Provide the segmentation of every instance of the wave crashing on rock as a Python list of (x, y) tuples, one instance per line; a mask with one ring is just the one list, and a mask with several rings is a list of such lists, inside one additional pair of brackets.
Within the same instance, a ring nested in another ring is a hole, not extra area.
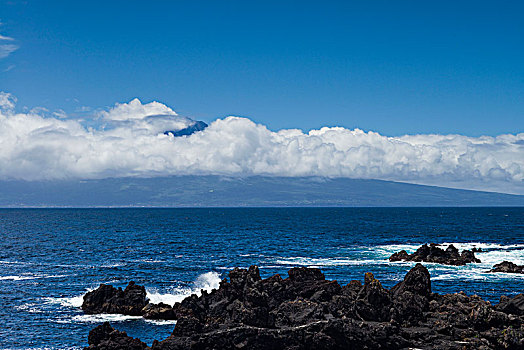
[[(468, 296), (463, 293), (441, 295), (432, 292), (430, 275), (427, 269), (419, 263), (408, 272), (402, 281), (388, 290), (370, 273), (365, 274), (364, 283), (355, 280), (342, 287), (335, 281), (326, 280), (322, 272), (315, 268), (292, 268), (289, 272), (289, 277), (284, 279), (278, 274), (262, 280), (257, 266), (252, 266), (247, 269), (236, 268), (229, 272), (229, 280), (223, 279), (218, 289), (190, 296), (173, 306), (163, 304), (161, 308), (171, 308), (177, 321), (173, 334), (163, 341), (155, 341), (150, 348), (155, 350), (208, 349), (255, 349), (259, 350), (282, 349), (290, 350), (309, 349), (518, 349), (524, 348), (524, 293), (511, 298), (503, 297), (498, 305), (494, 306), (477, 296)], [(91, 330), (88, 350), (115, 349), (147, 349), (147, 345), (116, 330), (107, 323)]]

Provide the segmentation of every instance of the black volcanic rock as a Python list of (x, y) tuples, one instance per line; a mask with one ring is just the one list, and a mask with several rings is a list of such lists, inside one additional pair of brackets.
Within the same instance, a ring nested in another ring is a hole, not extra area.
[(496, 307), (499, 311), (509, 314), (524, 316), (524, 294), (520, 294), (512, 298), (509, 298), (505, 296), (502, 296), (499, 303)]
[(394, 286), (391, 290), (393, 305), (391, 313), (391, 318), (399, 322), (407, 321), (412, 322), (422, 319), (424, 314), (428, 309), (431, 296), (431, 284), (429, 272), (424, 266), (419, 263), (407, 273), (403, 281)]
[(137, 339), (130, 337), (124, 332), (116, 330), (107, 322), (95, 328), (89, 332), (88, 341), (89, 347), (85, 348), (90, 350), (94, 349), (99, 350), (105, 349), (120, 350), (142, 350), (147, 348), (147, 344), (144, 343)]
[(431, 283), (429, 271), (422, 264), (418, 263), (405, 276), (403, 281), (394, 286), (390, 291), (395, 295), (400, 295), (408, 292), (425, 297), (430, 297), (432, 292), (431, 289)]
[(391, 302), (391, 296), (389, 291), (385, 289), (379, 281), (375, 279), (372, 273), (369, 272), (365, 274), (365, 283), (358, 293), (354, 305), (354, 311), (353, 316), (358, 319), (369, 321), (388, 321), (391, 317), (390, 312)]
[[(246, 269), (236, 268), (229, 273), (229, 280), (223, 279), (219, 288), (208, 293), (204, 291), (201, 296), (191, 295), (172, 308), (178, 319), (172, 335), (162, 341), (154, 341), (151, 350), (212, 349), (298, 350), (329, 349), (407, 349), (411, 348), (428, 349), (524, 349), (524, 293), (510, 298), (504, 296), (496, 307), (476, 296), (468, 296), (463, 293), (440, 295), (432, 292), (429, 271), (419, 263), (408, 272), (403, 280), (388, 290), (370, 273), (365, 274), (364, 283), (353, 281), (342, 287), (335, 281), (326, 280), (320, 269), (304, 268), (294, 268), (289, 271), (289, 278), (283, 279), (279, 274), (262, 280), (256, 265)], [(105, 326), (90, 335), (89, 350), (120, 349), (120, 345), (134, 340)], [(169, 306), (155, 305), (147, 306), (144, 310), (157, 308), (169, 310)]]
[(146, 292), (144, 287), (136, 285), (132, 280), (124, 290), (115, 288), (110, 285), (101, 284), (100, 287), (84, 295), (83, 299), (82, 310), (87, 314), (113, 313), (136, 316), (142, 316), (142, 310), (147, 304)]
[(172, 306), (166, 304), (161, 302), (162, 303), (156, 304), (148, 303), (142, 310), (142, 316), (147, 319), (166, 320), (175, 320), (178, 318), (177, 314)]
[(145, 287), (137, 285), (131, 281), (125, 289), (116, 288), (111, 285), (102, 284), (96, 289), (85, 294), (82, 309), (86, 314), (92, 314), (111, 313), (138, 316), (142, 316), (147, 319), (166, 320), (174, 320), (187, 314), (188, 311), (179, 304), (181, 303), (176, 303), (174, 307), (161, 302), (157, 304), (150, 303), (146, 296)]
[(450, 265), (460, 266), (469, 263), (480, 263), (481, 261), (475, 257), (473, 250), (464, 250), (460, 254), (457, 248), (450, 244), (445, 250), (441, 248), (436, 244), (431, 244), (429, 245), (425, 244), (416, 250), (412, 255), (403, 250), (399, 252), (392, 254), (389, 259), (391, 262), (399, 261), (429, 262)]
[(494, 265), (493, 268), (488, 272), (496, 273), (494, 272), (507, 273), (519, 273), (524, 274), (524, 265), (517, 265), (512, 262), (506, 261), (502, 261), (504, 262)]

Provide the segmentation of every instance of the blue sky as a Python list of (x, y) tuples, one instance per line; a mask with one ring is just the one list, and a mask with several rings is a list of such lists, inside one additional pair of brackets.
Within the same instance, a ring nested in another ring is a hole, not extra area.
[[(380, 179), (461, 188), (524, 194), (524, 2), (378, 1), (331, 1), (327, 2), (289, 1), (34, 1), (0, 0), (0, 179), (21, 179), (30, 180), (215, 174), (229, 176), (311, 176)], [(163, 131), (186, 128), (194, 122), (181, 116), (206, 121), (210, 127), (188, 137), (169, 137)]]
[(458, 133), (472, 136), (523, 132), (524, 121), (524, 3), (519, 1), (431, 1), (332, 1), (328, 2), (288, 1), (245, 2), (237, 1), (0, 1), (0, 34), (15, 39), (9, 42), (19, 48), (0, 60), (0, 89), (17, 97), (19, 106), (42, 106), (51, 110), (62, 109), (71, 114), (79, 114), (81, 107), (102, 108), (137, 97), (146, 102), (157, 100), (174, 108), (179, 114), (206, 121), (230, 115), (246, 116), (275, 130), (294, 127), (306, 130), (326, 125), (373, 130), (389, 136), (418, 133)]

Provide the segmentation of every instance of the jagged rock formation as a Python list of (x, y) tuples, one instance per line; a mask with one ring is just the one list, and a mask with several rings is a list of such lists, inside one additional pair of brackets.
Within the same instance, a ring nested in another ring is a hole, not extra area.
[(158, 304), (148, 303), (142, 310), (142, 316), (147, 319), (168, 320), (175, 320), (180, 317), (175, 310), (177, 310), (173, 306), (166, 304), (162, 302)]
[[(463, 293), (443, 295), (432, 293), (430, 275), (423, 265), (417, 264), (402, 281), (389, 290), (384, 288), (372, 273), (366, 273), (363, 284), (359, 281), (353, 281), (342, 287), (335, 281), (327, 281), (320, 270), (312, 268), (294, 268), (289, 271), (289, 278), (283, 279), (279, 274), (262, 280), (255, 265), (246, 270), (237, 268), (229, 272), (229, 281), (224, 279), (217, 290), (188, 297), (174, 307), (177, 323), (171, 336), (162, 341), (155, 341), (150, 348), (155, 350), (208, 349), (253, 349), (257, 350), (284, 349), (290, 350), (311, 349), (404, 349), (412, 348), (429, 349), (522, 349), (524, 345), (524, 294), (502, 299), (496, 307), (476, 296), (468, 296)], [(119, 349), (106, 344), (122, 344), (127, 341), (134, 346), (138, 343), (131, 337), (125, 338), (108, 326), (104, 325), (93, 330), (89, 337), (90, 350)]]
[(109, 313), (113, 313), (136, 316), (140, 316), (143, 314), (142, 310), (147, 304), (146, 292), (144, 287), (136, 285), (132, 280), (124, 290), (115, 288), (110, 285), (101, 284), (99, 288), (87, 293), (83, 298), (82, 310), (88, 314)]
[(457, 248), (450, 244), (445, 250), (438, 247), (438, 245), (433, 243), (429, 245), (425, 244), (419, 248), (415, 252), (409, 255), (405, 250), (392, 254), (389, 259), (391, 261), (402, 261), (425, 262), (429, 262), (450, 265), (460, 266), (469, 263), (480, 263), (481, 261), (475, 257), (475, 252), (482, 251), (474, 248), (471, 250), (464, 250), (460, 254)]
[(524, 265), (516, 265), (515, 263), (507, 261), (502, 261), (504, 262), (494, 265), (493, 268), (487, 272), (515, 273), (519, 273), (524, 274)]
[(505, 313), (515, 315), (524, 316), (524, 294), (520, 294), (512, 298), (508, 298), (507, 296), (502, 296), (498, 305), (496, 305), (496, 309)]
[(104, 324), (97, 327), (90, 331), (88, 338), (89, 347), (85, 348), (90, 350), (94, 349), (95, 350), (109, 349), (114, 350), (143, 350), (148, 348), (146, 344), (139, 340), (128, 336), (126, 332), (123, 332), (113, 329), (107, 321)]

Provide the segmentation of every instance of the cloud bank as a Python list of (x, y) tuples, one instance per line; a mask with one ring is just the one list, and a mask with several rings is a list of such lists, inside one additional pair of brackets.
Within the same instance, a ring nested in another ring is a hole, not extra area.
[(179, 130), (191, 125), (195, 121), (177, 115), (172, 109), (158, 102), (144, 104), (137, 99), (121, 104), (98, 114), (99, 128), (85, 127), (81, 121), (70, 119), (62, 114), (58, 117), (40, 115), (37, 109), (23, 114), (15, 112), (15, 100), (10, 94), (0, 93), (0, 179), (48, 180), (53, 179), (94, 179), (112, 177), (137, 176), (202, 175), (207, 174), (231, 176), (265, 175), (272, 176), (311, 176), (377, 179), (524, 194), (524, 134), (474, 137), (458, 135), (409, 135), (398, 137), (387, 137), (375, 132), (365, 132), (359, 129), (352, 130), (339, 127), (325, 127), (305, 133), (297, 129), (273, 131), (246, 118), (230, 117), (215, 120), (204, 130), (185, 137), (175, 137), (162, 133), (167, 130)]

